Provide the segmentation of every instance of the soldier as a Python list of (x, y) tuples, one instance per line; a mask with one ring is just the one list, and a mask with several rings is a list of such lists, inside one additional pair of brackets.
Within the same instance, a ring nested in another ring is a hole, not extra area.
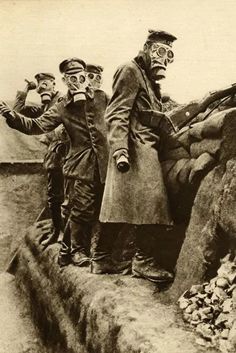
[(87, 64), (86, 69), (87, 73), (87, 77), (90, 84), (94, 89), (95, 90), (96, 90), (100, 89), (102, 83), (102, 79), (103, 67), (99, 65), (89, 64)]
[(86, 65), (83, 60), (76, 58), (71, 58), (63, 61), (59, 66), (60, 71), (63, 75), (63, 81), (66, 85), (68, 89), (67, 95), (37, 119), (29, 119), (9, 109), (4, 102), (0, 102), (0, 112), (6, 119), (9, 126), (27, 134), (40, 134), (51, 131), (61, 124), (63, 124), (67, 132), (70, 139), (70, 148), (63, 169), (65, 177), (74, 179), (73, 188), (70, 195), (72, 197), (70, 213), (68, 221), (64, 230), (64, 236), (58, 260), (59, 265), (65, 265), (71, 262), (75, 265), (80, 266), (85, 266), (89, 264), (90, 260), (85, 250), (86, 237), (89, 234), (88, 229), (98, 218), (106, 173), (108, 153), (106, 138), (106, 130), (104, 116), (106, 105), (105, 94), (99, 91), (98, 94), (87, 87), (85, 68), (86, 70)]
[(154, 119), (159, 118), (161, 109), (161, 100), (159, 81), (165, 77), (167, 67), (173, 60), (172, 44), (177, 37), (163, 31), (150, 31), (143, 49), (134, 60), (118, 68), (114, 76), (113, 87), (113, 93), (106, 111), (105, 118), (108, 129), (108, 140), (110, 148), (107, 176), (101, 209), (100, 220), (103, 224), (103, 229), (93, 255), (91, 271), (95, 273), (101, 273), (108, 272), (112, 245), (115, 235), (119, 232), (121, 225), (126, 224), (136, 225), (136, 245), (137, 251), (132, 261), (132, 271), (135, 276), (142, 277), (155, 282), (165, 282), (173, 279), (173, 274), (160, 266), (154, 258), (151, 243), (151, 232), (161, 233), (173, 224), (169, 211), (167, 195), (163, 180), (161, 167), (158, 156), (158, 148), (160, 141), (160, 132), (144, 125), (141, 118), (146, 117)]
[[(96, 94), (96, 100), (97, 104), (101, 104), (103, 106), (107, 106), (109, 99), (106, 93), (102, 90), (101, 91), (102, 77), (103, 67), (99, 65), (91, 64), (86, 64), (86, 74), (87, 80), (90, 86), (93, 90), (93, 91), (97, 91)], [(64, 201), (62, 205), (62, 213), (64, 218), (67, 219), (69, 215), (71, 206), (70, 204), (70, 200), (69, 195), (73, 189), (74, 178), (67, 178), (65, 181), (65, 188), (64, 186), (65, 193), (65, 197)], [(104, 108), (99, 107), (99, 111), (100, 110)]]
[[(43, 247), (45, 247), (52, 243), (57, 241), (62, 226), (61, 213), (61, 207), (64, 197), (63, 173), (62, 169), (67, 149), (68, 137), (62, 125), (50, 133), (44, 135), (40, 140), (43, 143), (47, 145), (47, 151), (44, 158), (44, 167), (47, 172), (47, 181), (48, 179), (47, 187), (48, 205), (51, 215), (53, 227), (53, 230), (50, 236), (42, 242)], [(55, 90), (55, 76), (50, 73), (39, 73), (34, 76), (37, 81), (37, 86), (33, 83), (26, 80), (27, 84), (23, 91), (18, 91), (16, 97), (13, 109), (27, 117), (34, 119), (40, 116), (57, 102), (63, 96), (60, 92)], [(27, 105), (26, 101), (29, 90), (36, 89), (41, 98), (41, 105)]]

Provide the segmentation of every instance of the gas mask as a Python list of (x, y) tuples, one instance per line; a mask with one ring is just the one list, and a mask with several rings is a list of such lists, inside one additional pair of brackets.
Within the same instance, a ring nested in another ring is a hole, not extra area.
[(40, 94), (41, 98), (42, 105), (43, 104), (47, 104), (51, 101), (54, 90), (55, 82), (51, 80), (46, 79), (38, 81), (38, 85), (36, 89), (37, 93)]
[(166, 77), (165, 73), (168, 64), (172, 63), (174, 60), (174, 54), (171, 48), (171, 46), (160, 42), (154, 42), (148, 47), (147, 51), (151, 61), (150, 67), (151, 73), (153, 80), (158, 81)]
[(74, 102), (78, 101), (83, 99), (81, 95), (81, 93), (85, 94), (85, 93), (89, 95), (90, 92), (92, 95), (90, 85), (86, 79), (86, 75), (84, 71), (84, 70), (79, 71), (79, 72), (71, 74), (64, 74), (63, 79), (64, 82), (68, 88), (68, 89), (70, 93), (73, 97)]
[(90, 72), (88, 72), (87, 75), (88, 82), (90, 83), (91, 87), (93, 87), (95, 91), (96, 90), (100, 88), (102, 83), (102, 78), (101, 74)]

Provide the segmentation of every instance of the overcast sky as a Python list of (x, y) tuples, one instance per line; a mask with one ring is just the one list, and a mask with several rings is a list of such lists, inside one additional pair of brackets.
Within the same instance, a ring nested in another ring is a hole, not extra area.
[[(163, 84), (162, 90), (169, 93), (177, 102), (184, 103), (196, 98), (200, 98), (209, 91), (224, 87), (236, 81), (236, 0), (230, 0), (91, 0), (40, 0), (0, 0), (0, 49), (1, 57), (0, 80), (0, 99), (13, 99), (17, 89), (24, 87), (24, 78), (32, 79), (37, 72), (52, 72), (56, 75), (59, 89), (64, 90), (58, 68), (59, 63), (66, 58), (74, 56), (82, 58), (87, 62), (100, 64), (104, 66), (104, 90), (111, 92), (112, 76), (119, 65), (133, 58), (143, 46), (149, 28), (154, 29), (163, 29), (175, 34), (178, 38), (174, 45), (175, 62), (169, 66), (167, 77)], [(33, 101), (37, 96), (32, 93), (29, 98)]]

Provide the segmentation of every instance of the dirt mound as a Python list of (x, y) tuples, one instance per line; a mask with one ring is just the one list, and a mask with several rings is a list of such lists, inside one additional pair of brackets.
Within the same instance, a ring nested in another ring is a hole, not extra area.
[(0, 353), (46, 353), (45, 349), (42, 345), (36, 330), (32, 323), (28, 307), (22, 302), (22, 297), (16, 287), (14, 277), (9, 274), (0, 274), (0, 285), (1, 289), (0, 294), (0, 313), (1, 317), (0, 326)]
[[(59, 267), (56, 261), (59, 247), (58, 243), (43, 251), (38, 244), (38, 239), (43, 235), (40, 226), (35, 225), (29, 229), (20, 252), (16, 276), (18, 282), (25, 292), (31, 306), (33, 315), (37, 323), (45, 342), (55, 347), (54, 351), (73, 353), (77, 352), (90, 353), (100, 352), (107, 353), (135, 353), (139, 352), (156, 353), (168, 352), (194, 353), (207, 352), (195, 346), (195, 336), (184, 328), (178, 319), (174, 306), (168, 306), (161, 303), (158, 298), (157, 289), (154, 284), (144, 280), (118, 275), (92, 275), (87, 268), (80, 268), (70, 265), (63, 269)], [(47, 224), (43, 222), (44, 232)]]
[(14, 174), (0, 174), (0, 199), (1, 197), (0, 208), (1, 219), (0, 226), (0, 271), (4, 271), (11, 256), (19, 246), (23, 236), (27, 227), (33, 223), (44, 205), (45, 205), (45, 176), (41, 168), (41, 173), (37, 174), (22, 174), (18, 175)]

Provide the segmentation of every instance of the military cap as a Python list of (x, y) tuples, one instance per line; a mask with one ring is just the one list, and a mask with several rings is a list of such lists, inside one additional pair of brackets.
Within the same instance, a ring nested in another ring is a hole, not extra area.
[(173, 35), (165, 31), (159, 30), (155, 30), (149, 29), (148, 31), (149, 33), (146, 42), (154, 42), (160, 40), (165, 40), (168, 44), (174, 42), (177, 38)]
[(55, 76), (51, 73), (39, 73), (35, 75), (35, 79), (38, 81), (46, 79), (55, 80)]
[[(71, 74), (76, 73), (86, 68), (86, 66), (85, 62), (81, 59), (75, 57), (73, 58), (69, 58), (65, 60), (60, 63), (59, 68), (60, 72), (63, 73)], [(82, 68), (81, 67), (82, 65)]]
[(86, 71), (89, 72), (95, 73), (97, 74), (101, 74), (103, 71), (104, 70), (102, 66), (98, 65), (91, 64), (87, 64), (86, 67)]

